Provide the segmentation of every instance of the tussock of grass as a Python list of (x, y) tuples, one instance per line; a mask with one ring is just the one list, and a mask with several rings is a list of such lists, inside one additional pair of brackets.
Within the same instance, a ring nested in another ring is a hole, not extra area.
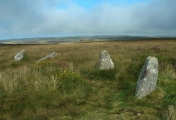
[(166, 109), (163, 113), (163, 120), (175, 120), (176, 118), (176, 110), (175, 106), (171, 105), (169, 105), (167, 111)]
[[(133, 42), (96, 42), (86, 43), (51, 45), (42, 45), (0, 46), (0, 56), (4, 56), (0, 58), (0, 119), (66, 119), (64, 120), (73, 119), (118, 119), (162, 119), (166, 118), (171, 120), (174, 119), (175, 107), (167, 107), (170, 105), (174, 105), (176, 100), (175, 92), (176, 93), (175, 85), (176, 87), (176, 71), (175, 64), (176, 66), (175, 48), (176, 44), (175, 41), (137, 41)], [(141, 70), (147, 56), (156, 56), (159, 61), (159, 75), (156, 90), (149, 95), (142, 99), (136, 100), (134, 97), (136, 87), (136, 83)], [(111, 56), (112, 59), (115, 64), (115, 68), (113, 70), (105, 71), (99, 71), (97, 65), (100, 53), (105, 48)], [(36, 63), (37, 60), (49, 53), (55, 51), (59, 54), (55, 59), (50, 59), (42, 62)], [(22, 61), (18, 62), (14, 62), (13, 59), (14, 55), (23, 48), (27, 51)], [(162, 111), (167, 109), (167, 111)]]

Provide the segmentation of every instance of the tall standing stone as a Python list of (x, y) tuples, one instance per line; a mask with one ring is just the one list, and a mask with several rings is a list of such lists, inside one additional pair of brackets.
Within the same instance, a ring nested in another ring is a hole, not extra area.
[(110, 56), (106, 50), (102, 50), (104, 51), (101, 51), (100, 58), (98, 66), (99, 70), (105, 70), (114, 69), (114, 64)]
[(24, 48), (23, 50), (16, 54), (14, 58), (15, 61), (19, 61), (23, 59), (25, 51)]
[(58, 53), (54, 52), (42, 58), (37, 61), (38, 62), (48, 59), (53, 58), (58, 55), (56, 54)]
[(147, 57), (146, 61), (142, 69), (142, 70), (138, 79), (137, 86), (135, 94), (136, 99), (140, 99), (146, 96), (147, 95), (148, 95), (155, 90), (158, 77), (158, 59), (156, 57), (152, 57), (151, 56)]

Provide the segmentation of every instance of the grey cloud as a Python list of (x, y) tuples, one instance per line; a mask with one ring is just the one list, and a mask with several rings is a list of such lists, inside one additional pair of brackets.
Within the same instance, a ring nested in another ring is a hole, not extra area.
[[(41, 12), (37, 10), (37, 6), (33, 5), (34, 1), (30, 0), (32, 1), (16, 0), (18, 1), (11, 0), (7, 0), (5, 1), (0, 2), (0, 15), (1, 13), (0, 20), (0, 25), (3, 29), (5, 33), (10, 34), (24, 34), (25, 32), (30, 31), (29, 32), (33, 30), (33, 27), (37, 26), (38, 23), (39, 25), (42, 18)], [(0, 32), (4, 32), (2, 31), (0, 31)]]
[(176, 16), (175, 12), (176, 10), (176, 6), (175, 8), (176, 1), (172, 0), (153, 0), (150, 4), (141, 6), (142, 7), (137, 7), (133, 13), (134, 16), (132, 16), (141, 20), (136, 20), (139, 22), (140, 26), (139, 25), (139, 30), (145, 29), (146, 32), (156, 33), (173, 34), (176, 32), (176, 24), (173, 22), (176, 20)]
[[(4, 37), (21, 36), (38, 36), (47, 35), (70, 34), (176, 34), (176, 25), (175, 23), (176, 19), (176, 15), (175, 13), (176, 9), (175, 5), (176, 1), (172, 0), (151, 0), (151, 2), (145, 3), (140, 3), (127, 6), (110, 5), (105, 3), (97, 6), (91, 10), (87, 10), (78, 5), (70, 0), (28, 0), (5, 0), (0, 2), (0, 36)], [(65, 8), (56, 8), (57, 5), (63, 5), (68, 6)]]

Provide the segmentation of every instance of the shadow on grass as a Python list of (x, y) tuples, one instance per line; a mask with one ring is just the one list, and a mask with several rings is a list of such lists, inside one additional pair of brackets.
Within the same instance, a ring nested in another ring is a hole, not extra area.
[(133, 62), (130, 64), (128, 66), (124, 71), (120, 73), (119, 77), (117, 78), (119, 83), (119, 87), (120, 91), (122, 89), (127, 89), (135, 87), (130, 85), (136, 84), (141, 70), (142, 70), (143, 65), (145, 61), (145, 57), (143, 56), (134, 56), (136, 57), (132, 58)]
[(116, 69), (106, 70), (99, 70), (95, 68), (91, 69), (83, 70), (81, 74), (85, 77), (91, 80), (114, 80), (116, 77), (117, 70)]

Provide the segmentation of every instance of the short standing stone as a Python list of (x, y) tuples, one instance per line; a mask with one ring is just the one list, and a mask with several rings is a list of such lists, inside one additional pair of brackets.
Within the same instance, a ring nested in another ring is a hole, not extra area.
[(147, 57), (146, 61), (143, 67), (139, 77), (138, 79), (137, 86), (135, 94), (136, 99), (140, 99), (144, 97), (149, 94), (155, 90), (158, 77), (158, 59), (156, 57), (152, 57), (150, 56), (148, 57)]
[(100, 58), (98, 66), (99, 70), (105, 70), (114, 69), (114, 64), (110, 56), (106, 50), (102, 50), (104, 51), (101, 51)]
[(16, 54), (14, 58), (15, 61), (19, 61), (23, 59), (25, 51), (24, 48), (23, 50)]
[(48, 59), (53, 58), (58, 55), (56, 54), (58, 53), (54, 52), (42, 58), (37, 61), (38, 62)]

